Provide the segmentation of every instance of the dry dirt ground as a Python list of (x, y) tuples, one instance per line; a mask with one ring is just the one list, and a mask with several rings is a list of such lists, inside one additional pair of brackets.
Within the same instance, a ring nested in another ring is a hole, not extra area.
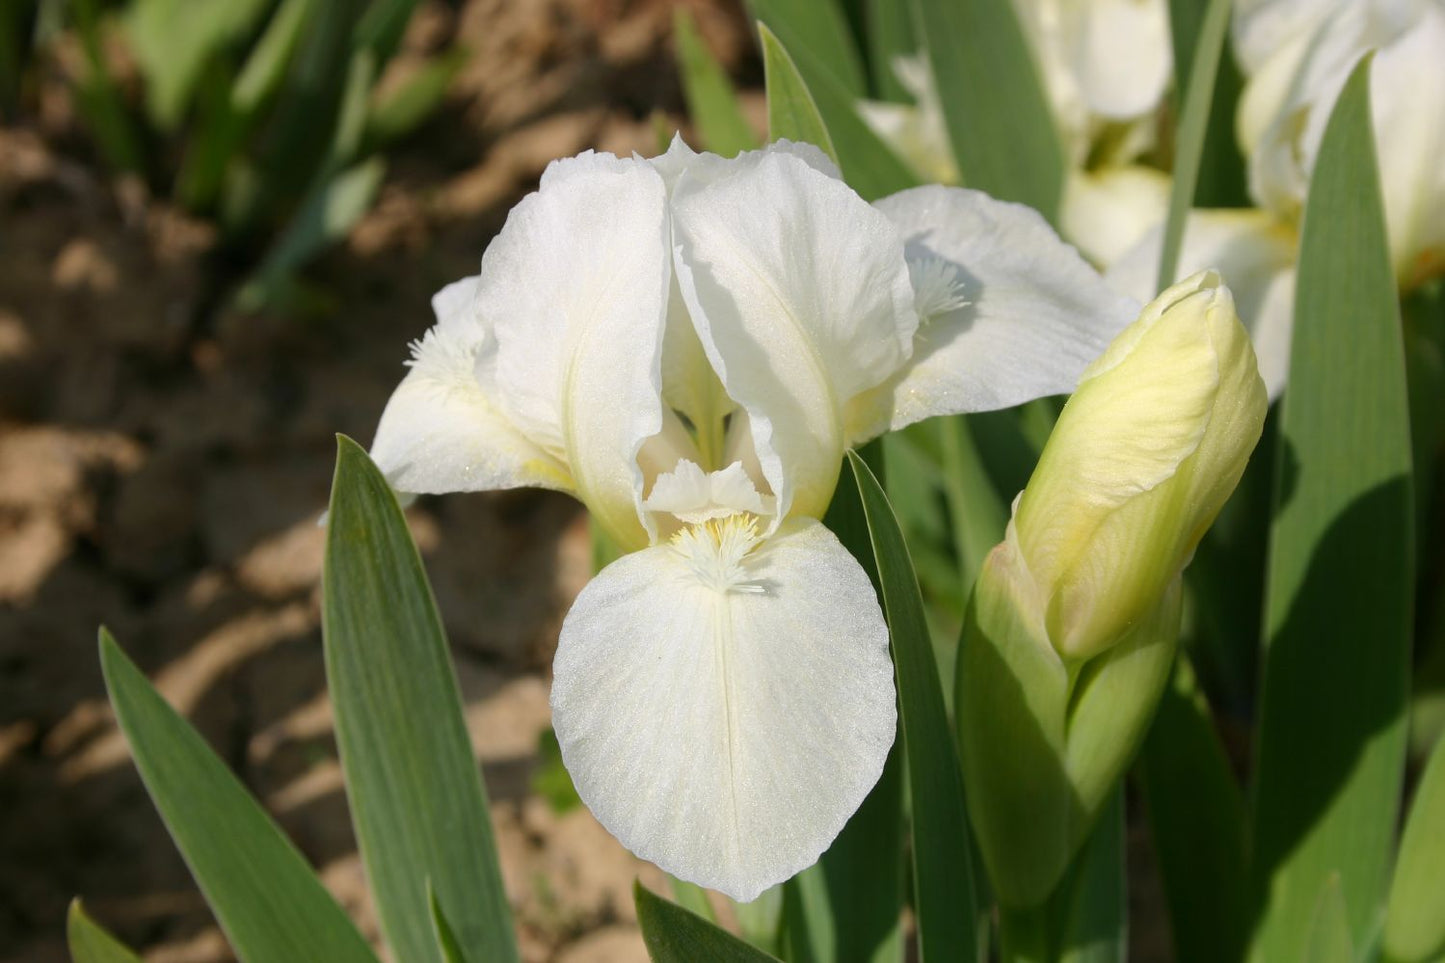
[[(103, 623), (272, 811), (371, 937), (376, 935), (346, 812), (323, 677), (316, 596), (323, 534), (314, 524), (327, 496), (337, 430), (367, 443), (412, 340), (430, 324), (429, 296), (444, 283), (475, 271), (485, 245), (549, 159), (589, 148), (654, 153), (653, 110), (681, 117), (666, 3), (617, 0), (474, 0), (423, 5), (408, 42), (416, 50), (455, 37), (473, 52), (442, 113), (394, 157), (377, 208), (312, 272), (337, 307), (320, 321), (242, 315), (216, 309), (217, 260), (212, 229), (106, 174), (79, 132), (64, 90), (46, 88), (33, 115), (0, 131), (0, 962), (64, 961), (64, 906), (79, 893), (97, 918), (156, 963), (200, 963), (231, 958), (137, 778), (104, 698), (94, 642)], [(548, 720), (546, 671), (562, 613), (589, 573), (586, 521), (571, 500), (538, 492), (426, 498), (408, 512), (450, 634), (473, 737), (491, 797), (508, 890), (527, 961), (642, 961), (629, 890), (634, 876), (658, 886), (657, 872), (629, 856), (581, 808), (558, 815), (528, 790)], [(692, 3), (711, 46), (750, 83), (758, 80), (740, 11), (723, 2)]]

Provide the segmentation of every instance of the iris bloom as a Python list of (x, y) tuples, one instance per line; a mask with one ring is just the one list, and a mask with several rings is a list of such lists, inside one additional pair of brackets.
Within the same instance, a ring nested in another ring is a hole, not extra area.
[(865, 571), (818, 520), (829, 505), (846, 447), (934, 414), (996, 408), (1071, 389), (1084, 366), (1135, 313), (1033, 211), (960, 189), (920, 188), (869, 205), (848, 188), (818, 149), (784, 142), (731, 159), (695, 153), (678, 139), (665, 155), (649, 160), (590, 153), (552, 163), (488, 248), (479, 275), (447, 286), (433, 300), (439, 322), (413, 348), (411, 368), (382, 415), (372, 454), (398, 492), (426, 493), (536, 486), (574, 493), (625, 551), (581, 592), (563, 623), (554, 664), (553, 721), (565, 762), (581, 797), (605, 826), (635, 853), (680, 876), (746, 901), (815, 861), (875, 783), (895, 734), (895, 699), (885, 623)]
[[(1236, 58), (1248, 77), (1236, 118), (1237, 134), (1248, 160), (1249, 188), (1258, 210), (1199, 210), (1190, 213), (1179, 263), (1180, 275), (1215, 266), (1228, 280), (1253, 339), (1270, 397), (1277, 397), (1286, 381), (1292, 323), (1299, 222), (1326, 124), (1353, 66), (1370, 50), (1376, 51), (1371, 68), (1371, 108), (1391, 258), (1403, 293), (1445, 272), (1445, 84), (1440, 68), (1445, 59), (1445, 1), (1432, 0), (1254, 0), (1236, 5), (1232, 34)], [(1162, 224), (1109, 267), (1110, 281), (1136, 297), (1148, 297), (1156, 280)]]
[[(1106, 265), (1127, 250), (1168, 208), (1169, 176), (1137, 161), (1156, 147), (1158, 119), (1171, 76), (1173, 56), (1166, 1), (1157, 0), (1014, 0), (1014, 8), (1033, 56), (1063, 145), (1069, 170), (1060, 217), (1063, 233), (1097, 264)], [(954, 184), (960, 178), (947, 134), (937, 88), (925, 56), (899, 57), (893, 69), (915, 104), (863, 101), (857, 106), (861, 117), (925, 180)]]

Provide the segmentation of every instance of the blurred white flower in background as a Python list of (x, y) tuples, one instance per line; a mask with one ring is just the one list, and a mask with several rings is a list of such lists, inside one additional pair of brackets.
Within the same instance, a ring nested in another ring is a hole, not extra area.
[[(1168, 202), (1169, 178), (1165, 172), (1138, 162), (1158, 146), (1159, 121), (1172, 73), (1172, 48), (1166, 0), (1014, 0), (1014, 7), (1040, 75), (1069, 166), (1060, 219), (1062, 233), (1098, 265), (1105, 265), (1129, 248), (1143, 232), (1163, 217)], [(943, 119), (939, 91), (923, 54), (896, 60), (893, 69), (915, 104), (862, 101), (857, 109), (869, 126), (904, 159), (921, 179), (954, 184), (960, 178)]]
[(822, 524), (847, 447), (934, 414), (997, 408), (1072, 389), (1082, 369), (1138, 311), (1135, 302), (1118, 296), (1031, 210), (957, 188), (921, 187), (869, 205), (846, 186), (820, 150), (783, 142), (727, 160), (674, 142), (667, 154), (650, 160), (589, 153), (553, 163), (486, 251), (479, 275), (448, 286), (433, 299), (439, 323), (415, 346), (411, 368), (382, 415), (371, 454), (398, 492), (431, 493), (537, 486), (573, 492), (626, 552), (583, 589), (564, 622), (554, 665), (553, 720), (566, 765), (584, 802), (624, 845), (670, 872), (746, 901), (816, 861), (876, 781), (895, 733), (895, 700), (884, 620), (865, 571)]
[[(1277, 397), (1286, 383), (1300, 220), (1324, 129), (1342, 87), (1359, 59), (1372, 49), (1371, 106), (1391, 259), (1403, 293), (1445, 272), (1445, 26), (1445, 1), (1421, 0), (1247, 0), (1236, 7), (1233, 28), (1234, 53), (1248, 79), (1236, 117), (1239, 142), (1247, 157), (1250, 193), (1259, 210), (1199, 210), (1190, 213), (1177, 272), (1182, 276), (1206, 267), (1218, 267), (1235, 293), (1241, 318), (1249, 325), (1270, 397)], [(1109, 268), (1110, 282), (1137, 297), (1147, 297), (1155, 285), (1163, 225), (1159, 225)]]

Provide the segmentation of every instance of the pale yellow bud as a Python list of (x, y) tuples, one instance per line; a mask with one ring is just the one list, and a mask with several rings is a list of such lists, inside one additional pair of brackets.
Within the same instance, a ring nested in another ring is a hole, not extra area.
[(1177, 577), (1236, 485), (1261, 432), (1267, 400), (1250, 339), (1236, 315), (1232, 296), (1214, 271), (1204, 271), (1167, 289), (1086, 369), (1079, 386), (1064, 409), (1016, 509), (1012, 524), (1023, 567), (1031, 577), (1050, 642), (1067, 659), (1085, 659), (1106, 650), (1157, 604), (1166, 587)]

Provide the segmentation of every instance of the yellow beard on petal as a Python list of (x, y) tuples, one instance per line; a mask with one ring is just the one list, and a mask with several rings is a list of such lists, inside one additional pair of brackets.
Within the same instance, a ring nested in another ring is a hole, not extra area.
[(742, 561), (761, 541), (755, 516), (748, 513), (740, 513), (685, 526), (672, 536), (671, 547), (697, 582), (723, 595), (730, 592), (759, 593), (766, 591), (762, 585), (749, 581)]

